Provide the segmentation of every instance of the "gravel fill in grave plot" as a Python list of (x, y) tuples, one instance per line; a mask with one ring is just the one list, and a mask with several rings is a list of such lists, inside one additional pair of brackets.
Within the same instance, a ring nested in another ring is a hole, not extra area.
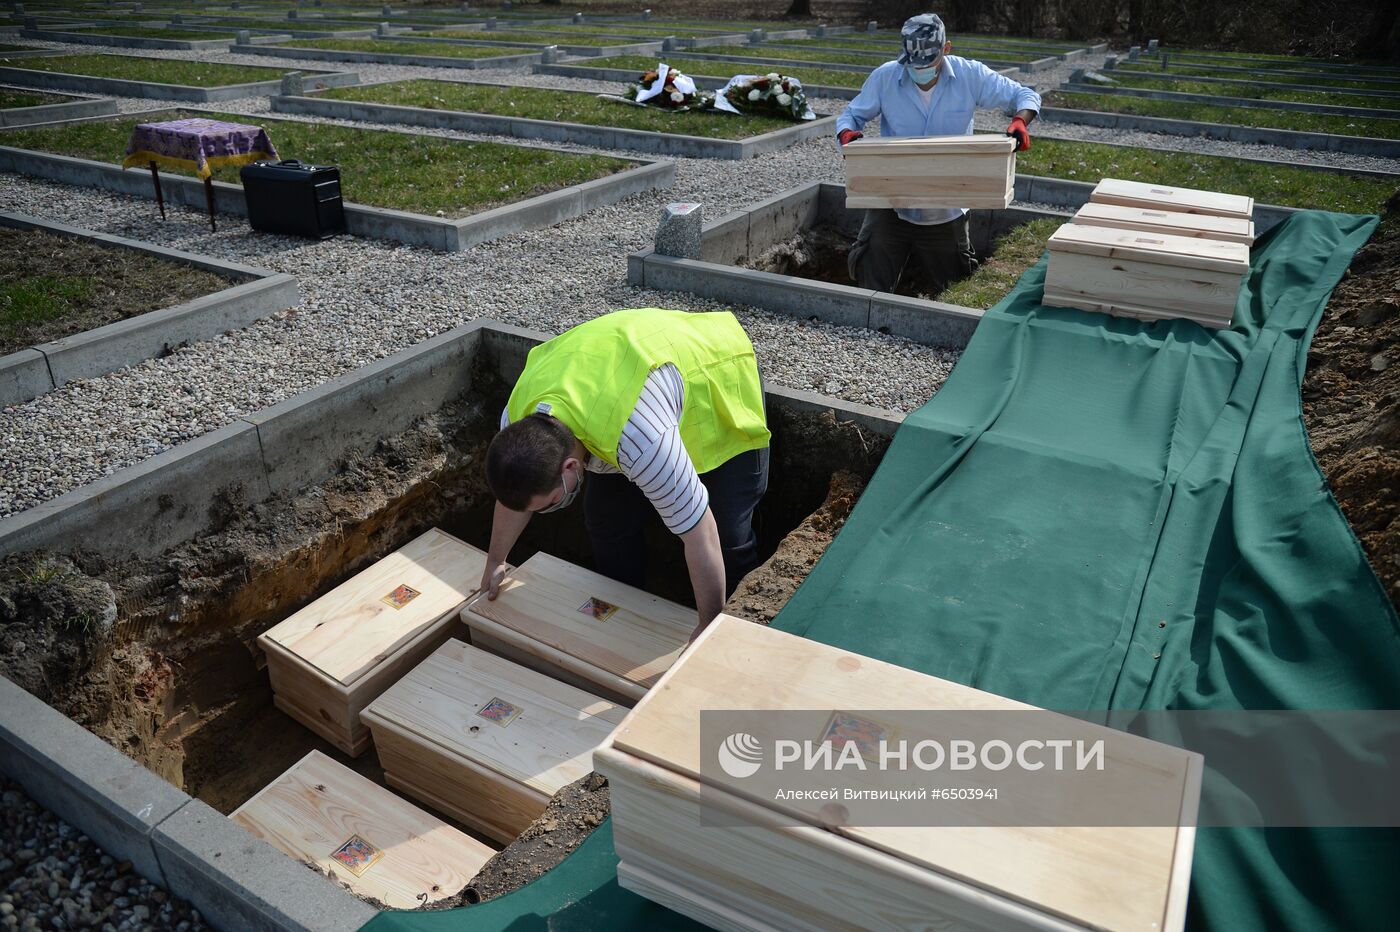
[(1400, 139), (1400, 119), (1344, 116), (1257, 108), (1235, 107), (1073, 92), (1052, 91), (1044, 96), (1045, 106), (1155, 117), (1160, 117), (1221, 124), (1372, 138)]
[[(636, 71), (638, 75), (656, 68), (658, 61), (664, 61), (682, 70), (684, 74), (726, 80), (747, 65), (710, 60), (671, 58), (663, 55), (659, 59), (642, 56), (618, 56), (596, 59), (587, 59), (568, 62), (569, 66), (589, 68), (610, 68)], [(869, 75), (855, 71), (838, 71), (800, 66), (791, 70), (785, 64), (778, 69), (785, 75), (798, 78), (804, 85), (855, 88), (860, 88)]]
[(699, 111), (674, 112), (624, 104), (585, 93), (426, 80), (427, 79), (368, 86), (332, 89), (315, 96), (439, 110), (452, 110), (513, 116), (523, 118), (673, 133), (721, 139), (740, 139), (801, 124), (780, 118)]
[(61, 95), (36, 92), (26, 92), (4, 88), (0, 88), (0, 109), (7, 109), (29, 107), (68, 102), (78, 99)]
[[(277, 121), (259, 117), (282, 158), (341, 167), (344, 198), (350, 203), (458, 218), (633, 168), (636, 163), (621, 159), (502, 144), (294, 121)], [(190, 117), (191, 112), (146, 113), (134, 118), (16, 130), (0, 134), (0, 144), (109, 162), (119, 162), (134, 124)], [(238, 184), (238, 168), (225, 167), (214, 171), (214, 178)], [(248, 123), (248, 115), (208, 114), (218, 119)]]
[(1396, 86), (1396, 96), (1391, 99), (1373, 96), (1348, 95), (1344, 88), (1333, 91), (1292, 90), (1245, 84), (1226, 85), (1208, 82), (1196, 82), (1156, 78), (1146, 75), (1122, 75), (1115, 71), (1113, 76), (1123, 86), (1153, 90), (1272, 101), (1325, 104), (1376, 109), (1400, 109), (1400, 86)]
[(361, 52), (391, 55), (412, 55), (466, 58), (492, 58), (528, 54), (531, 50), (518, 47), (492, 47), (430, 42), (393, 42), (370, 39), (327, 39), (299, 39), (276, 43), (270, 47), (285, 48), (291, 52), (298, 48)]
[(26, 59), (14, 66), (26, 69), (107, 78), (200, 87), (212, 87), (278, 79), (285, 73), (285, 69), (204, 62), (170, 58), (93, 54)]
[(180, 929), (184, 932), (205, 932), (209, 927), (187, 901), (173, 897), (133, 871), (131, 862), (114, 860), (77, 829), (35, 804), (16, 784), (0, 774), (0, 892), (0, 927), (7, 929), (113, 929)]
[(234, 283), (213, 273), (128, 250), (30, 230), (0, 229), (0, 355), (178, 304), (231, 287)]
[(1035, 140), (1031, 150), (1017, 155), (1017, 173), (1095, 183), (1105, 177), (1138, 180), (1250, 196), (1258, 203), (1290, 207), (1357, 213), (1379, 213), (1395, 190), (1394, 180), (1311, 170), (1285, 165), (1243, 161), (1224, 156), (1165, 151), (1041, 137)]

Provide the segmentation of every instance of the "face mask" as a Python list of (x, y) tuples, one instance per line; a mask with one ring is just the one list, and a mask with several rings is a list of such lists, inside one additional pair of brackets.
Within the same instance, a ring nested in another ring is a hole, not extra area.
[(542, 514), (554, 512), (569, 506), (576, 498), (583, 484), (583, 478), (580, 473), (573, 489), (569, 489), (566, 481), (567, 471), (561, 475), (561, 483), (564, 493), (560, 501), (535, 513)]
[(938, 70), (935, 64), (925, 68), (917, 68), (911, 65), (906, 65), (907, 70), (916, 83), (921, 84), (927, 84), (935, 80), (938, 74)]

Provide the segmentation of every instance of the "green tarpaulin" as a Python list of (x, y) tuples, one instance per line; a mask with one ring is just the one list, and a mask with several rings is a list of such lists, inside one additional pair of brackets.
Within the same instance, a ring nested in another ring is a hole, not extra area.
[[(1303, 211), (1257, 242), (1231, 331), (1211, 332), (1186, 322), (1149, 324), (1040, 305), (1045, 261), (1030, 270), (1007, 299), (989, 312), (937, 398), (909, 416), (845, 528), (774, 624), (783, 630), (1051, 709), (1400, 709), (1400, 624), (1311, 456), (1298, 397), (1309, 338), (1331, 291), (1376, 224), (1375, 218)], [(1393, 927), (1400, 834), (1394, 831), (1201, 829), (1194, 862), (1190, 925), (1204, 930), (1363, 928)], [(373, 929), (500, 928), (584, 928), (665, 928), (678, 921), (616, 887), (608, 825), (560, 867), (516, 893), (459, 914), (384, 914)]]

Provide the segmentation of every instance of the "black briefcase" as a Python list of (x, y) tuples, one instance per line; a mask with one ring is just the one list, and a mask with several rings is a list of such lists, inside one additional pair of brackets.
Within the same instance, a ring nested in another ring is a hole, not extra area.
[(346, 232), (339, 167), (307, 165), (297, 160), (285, 160), (280, 162), (261, 161), (243, 167), (240, 173), (250, 224), (254, 230), (322, 239)]

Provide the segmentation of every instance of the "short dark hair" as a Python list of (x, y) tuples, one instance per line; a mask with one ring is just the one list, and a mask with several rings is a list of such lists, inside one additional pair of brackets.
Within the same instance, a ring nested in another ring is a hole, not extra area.
[(534, 413), (507, 426), (492, 439), (486, 454), (486, 479), (492, 493), (501, 504), (514, 511), (526, 511), (533, 497), (550, 493), (559, 482), (563, 463), (573, 451), (575, 439), (571, 430), (555, 417), (541, 413)]

